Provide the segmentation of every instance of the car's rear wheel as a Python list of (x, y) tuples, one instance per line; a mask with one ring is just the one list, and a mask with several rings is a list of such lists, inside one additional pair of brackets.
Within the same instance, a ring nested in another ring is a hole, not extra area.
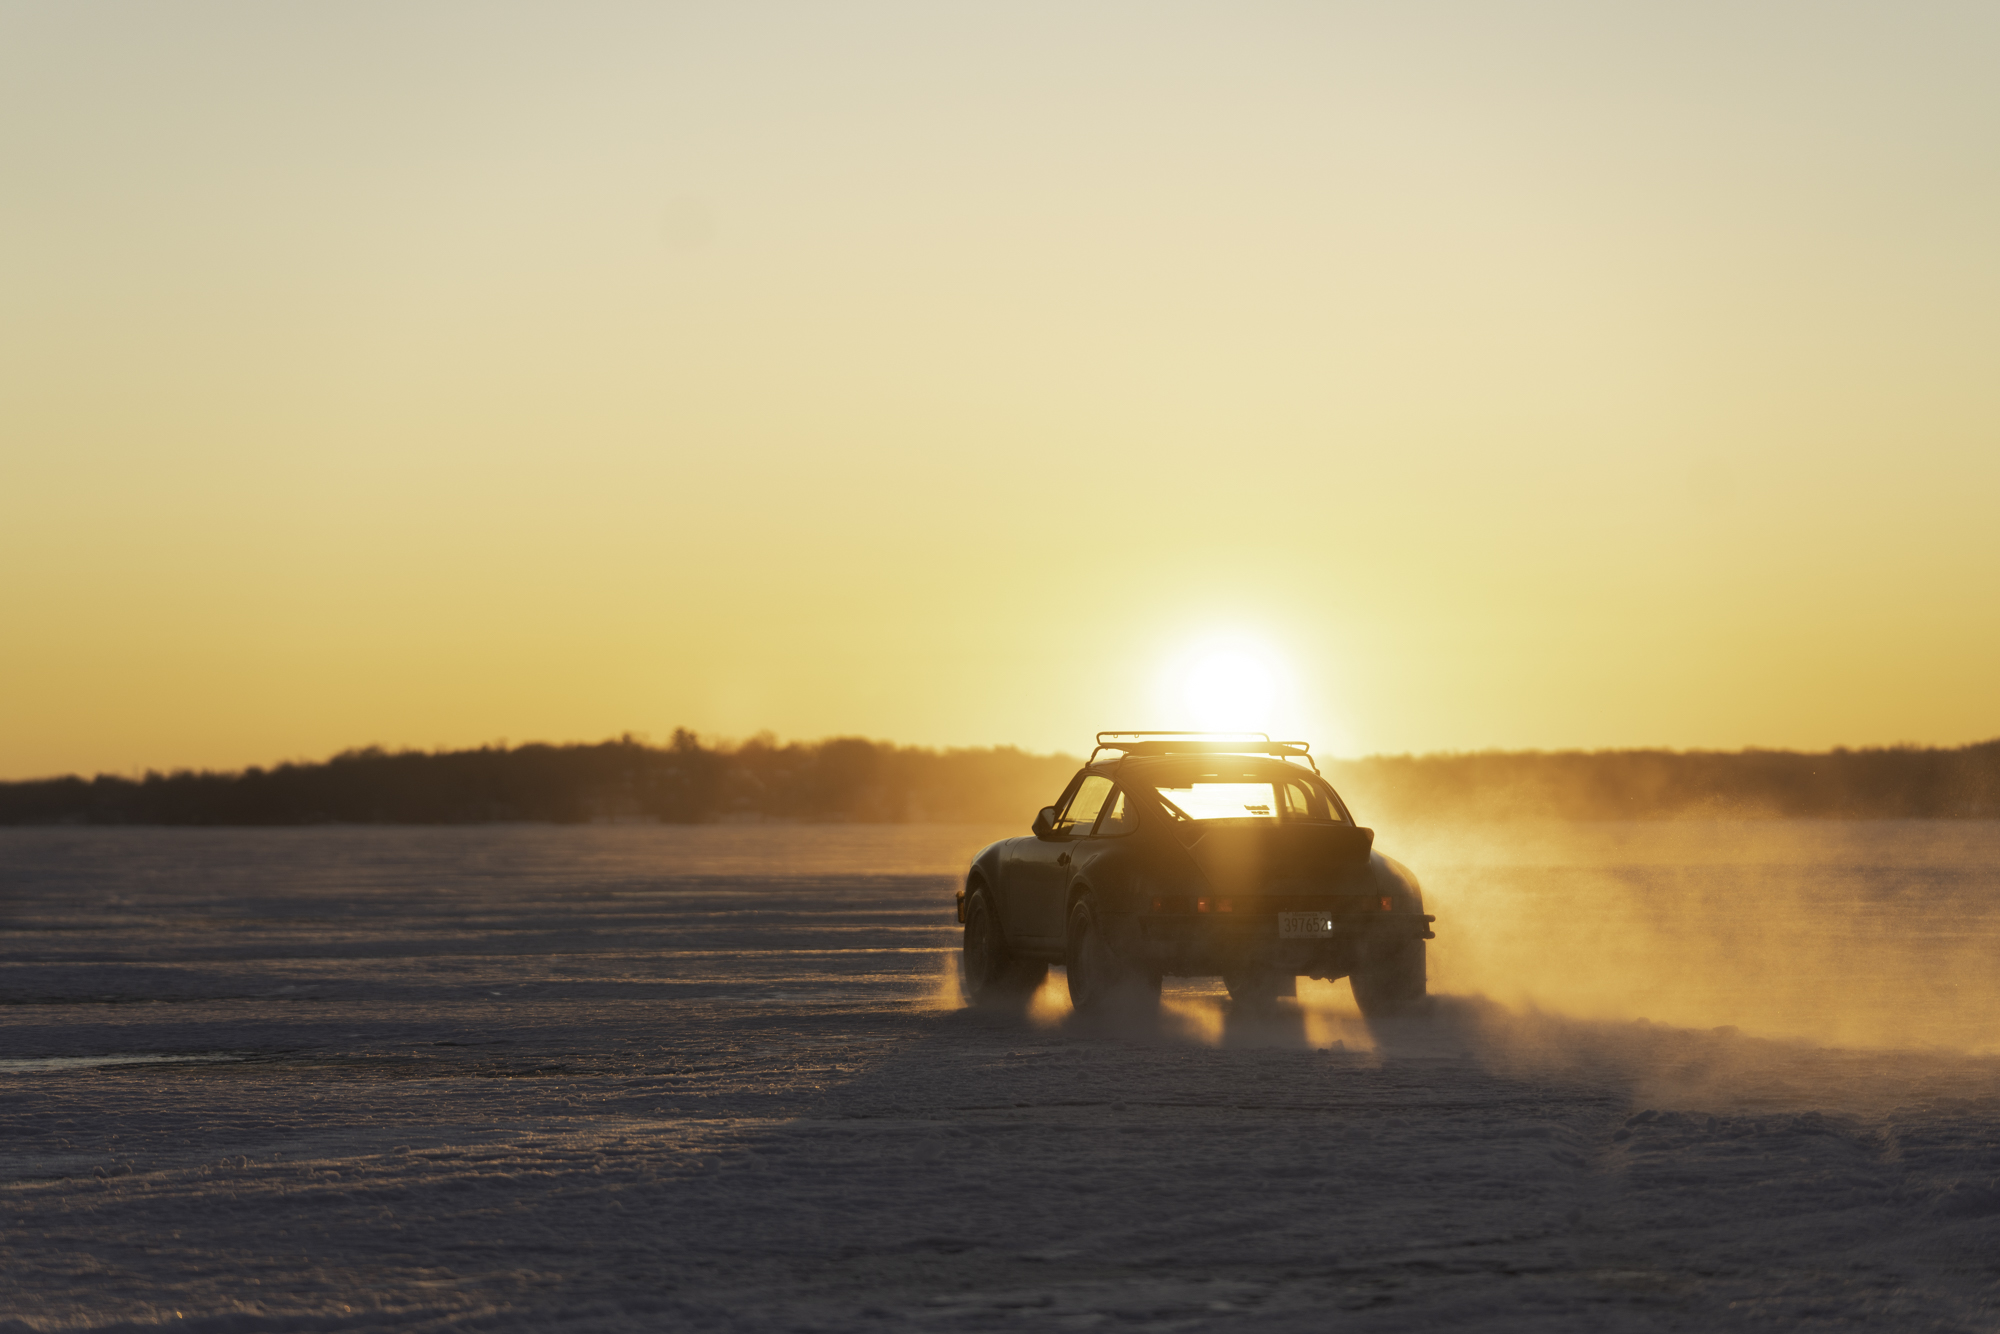
[(1085, 896), (1073, 906), (1068, 920), (1066, 962), (1069, 992), (1073, 1006), (1080, 1013), (1088, 1014), (1119, 1010), (1144, 1012), (1157, 1008), (1161, 986), (1160, 975), (1141, 970), (1122, 958), (1104, 935), (1091, 900)]
[(1047, 975), (1047, 963), (1019, 958), (1009, 949), (985, 886), (977, 885), (967, 897), (962, 954), (966, 990), (973, 1003), (985, 1004), (1024, 1000), (1038, 988)]
[(1427, 998), (1427, 969), (1425, 940), (1411, 939), (1386, 956), (1369, 962), (1351, 974), (1350, 981), (1355, 1000), (1364, 1017), (1372, 1019), (1407, 1016), (1420, 1010)]

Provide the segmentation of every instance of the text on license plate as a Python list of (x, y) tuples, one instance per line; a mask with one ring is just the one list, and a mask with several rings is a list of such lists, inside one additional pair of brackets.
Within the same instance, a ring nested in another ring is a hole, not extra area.
[(1333, 936), (1333, 918), (1329, 912), (1286, 912), (1279, 914), (1279, 934), (1281, 938), (1321, 938)]

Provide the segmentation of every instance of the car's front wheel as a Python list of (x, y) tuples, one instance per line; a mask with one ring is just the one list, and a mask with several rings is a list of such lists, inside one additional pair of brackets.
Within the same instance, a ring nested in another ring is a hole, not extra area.
[(1160, 975), (1139, 970), (1120, 957), (1105, 936), (1091, 900), (1085, 896), (1073, 906), (1068, 920), (1066, 962), (1069, 992), (1073, 1006), (1081, 1014), (1099, 1013), (1114, 1009), (1141, 1011), (1157, 1008), (1161, 986)]
[(962, 953), (965, 986), (969, 997), (976, 1004), (1018, 1002), (1033, 994), (1046, 977), (1048, 964), (1016, 957), (1007, 945), (996, 914), (984, 885), (976, 885), (967, 896)]

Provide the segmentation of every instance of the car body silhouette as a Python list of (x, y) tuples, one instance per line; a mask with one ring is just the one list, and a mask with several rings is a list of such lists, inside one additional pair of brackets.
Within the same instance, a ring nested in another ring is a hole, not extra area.
[(1254, 1010), (1296, 993), (1296, 978), (1350, 979), (1356, 1001), (1369, 1019), (1405, 1013), (1426, 994), (1426, 942), (1432, 935), (1419, 884), (1411, 871), (1373, 848), (1373, 830), (1359, 827), (1302, 742), (1274, 741), (1264, 734), (1102, 732), (1089, 761), (1033, 823), (1032, 835), (997, 841), (975, 856), (958, 896), (966, 990), (978, 1004), (1024, 998), (1041, 985), (1051, 964), (1065, 965), (1071, 1001), (1079, 1012), (1157, 1002), (1162, 976), (1222, 976), (1235, 1005)]

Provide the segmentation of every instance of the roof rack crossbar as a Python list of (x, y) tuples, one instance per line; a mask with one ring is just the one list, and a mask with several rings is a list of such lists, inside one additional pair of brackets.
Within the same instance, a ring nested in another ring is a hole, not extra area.
[(1272, 739), (1267, 732), (1246, 730), (1216, 731), (1180, 730), (1145, 731), (1138, 730), (1098, 731), (1096, 738), (1098, 745), (1109, 745), (1105, 738), (1135, 738), (1234, 739), (1260, 739), (1267, 742)]
[(1100, 753), (1109, 750), (1118, 751), (1128, 756), (1178, 754), (1257, 754), (1304, 760), (1318, 773), (1317, 761), (1310, 754), (1309, 743), (1302, 741), (1274, 741), (1266, 732), (1140, 731), (1100, 731), (1096, 736), (1096, 745), (1087, 763), (1094, 763)]

